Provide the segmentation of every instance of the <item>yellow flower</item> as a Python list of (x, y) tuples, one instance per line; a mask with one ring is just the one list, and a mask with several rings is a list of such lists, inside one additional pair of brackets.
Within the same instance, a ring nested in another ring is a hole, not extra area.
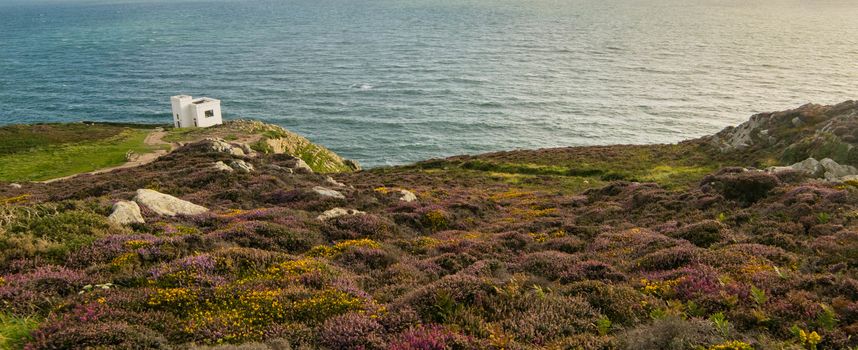
[(356, 240), (349, 240), (338, 243), (332, 246), (317, 246), (312, 249), (306, 254), (310, 256), (332, 258), (337, 256), (344, 252), (346, 249), (354, 247), (373, 248), (377, 249), (382, 247), (380, 244), (370, 239), (360, 239)]
[(730, 341), (712, 346), (707, 350), (753, 350), (753, 348), (750, 344), (740, 341)]
[(806, 337), (807, 339), (807, 343), (813, 346), (821, 342), (822, 338), (816, 331), (814, 331), (809, 334), (808, 333)]

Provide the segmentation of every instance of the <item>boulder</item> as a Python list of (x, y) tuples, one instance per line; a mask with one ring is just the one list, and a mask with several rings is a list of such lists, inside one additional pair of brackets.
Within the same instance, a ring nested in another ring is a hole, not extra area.
[(412, 192), (408, 190), (402, 189), (400, 189), (401, 197), (400, 196), (400, 201), (408, 202), (412, 202), (417, 200), (417, 196)]
[(136, 223), (146, 223), (141, 213), (140, 208), (136, 202), (128, 201), (118, 201), (113, 206), (113, 211), (108, 218), (109, 221), (121, 225), (126, 225)]
[(252, 172), (255, 170), (252, 164), (248, 163), (243, 160), (232, 160), (229, 164), (230, 167), (238, 171), (248, 173)]
[(213, 165), (214, 169), (221, 171), (232, 172), (235, 170), (231, 167), (227, 165), (222, 161), (218, 161)]
[(349, 209), (341, 208), (337, 207), (326, 211), (316, 218), (321, 221), (325, 221), (339, 217), (343, 216), (352, 215), (365, 215), (365, 212), (353, 209)]
[(341, 193), (335, 190), (320, 186), (315, 186), (312, 190), (320, 196), (340, 199), (345, 199), (345, 196)]
[(240, 147), (236, 147), (225, 141), (221, 139), (215, 138), (210, 138), (203, 141), (207, 143), (207, 147), (211, 150), (215, 152), (224, 153), (230, 154), (236, 156), (245, 156), (244, 150)]
[(829, 158), (825, 158), (819, 162), (820, 166), (824, 168), (824, 172), (823, 177), (827, 180), (831, 181), (835, 181), (847, 176), (858, 175), (858, 169), (852, 166), (839, 164), (835, 161)]
[(796, 163), (790, 166), (793, 169), (799, 171), (804, 172), (816, 177), (820, 176), (824, 174), (824, 169), (821, 167), (820, 162), (813, 158), (809, 158), (801, 162)]
[(145, 189), (138, 189), (134, 201), (141, 205), (146, 207), (159, 215), (167, 216), (188, 215), (196, 215), (204, 213), (208, 211), (208, 209), (190, 202), (165, 194), (153, 190)]
[(804, 173), (815, 178), (823, 178), (829, 181), (834, 181), (841, 180), (845, 177), (854, 175), (858, 175), (858, 169), (852, 166), (839, 164), (835, 161), (829, 158), (818, 161), (812, 157), (805, 160), (794, 164), (790, 166), (771, 167), (766, 170), (771, 173), (779, 173), (789, 171), (796, 171)]
[(337, 181), (333, 178), (331, 176), (327, 176), (326, 178), (326, 182), (332, 185), (339, 187), (344, 187), (347, 186), (343, 183)]
[(313, 173), (314, 172), (310, 166), (304, 161), (302, 159), (298, 158), (294, 166), (293, 165), (293, 169), (297, 171), (301, 171), (309, 173)]
[(9, 187), (16, 189), (18, 189), (22, 188), (22, 185), (15, 183), (11, 183), (13, 184), (9, 184)]
[(257, 156), (257, 152), (251, 148), (248, 144), (244, 143), (238, 143), (234, 145), (242, 149), (242, 150), (245, 154), (246, 155), (250, 157), (255, 157)]

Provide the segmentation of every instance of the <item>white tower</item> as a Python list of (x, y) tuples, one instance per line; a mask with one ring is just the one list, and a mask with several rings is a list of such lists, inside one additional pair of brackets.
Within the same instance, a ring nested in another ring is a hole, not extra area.
[(175, 127), (179, 128), (192, 127), (207, 127), (222, 124), (222, 117), (221, 113), (220, 100), (205, 97), (194, 99), (190, 96), (186, 95), (178, 95), (171, 97), (172, 111), (172, 115)]

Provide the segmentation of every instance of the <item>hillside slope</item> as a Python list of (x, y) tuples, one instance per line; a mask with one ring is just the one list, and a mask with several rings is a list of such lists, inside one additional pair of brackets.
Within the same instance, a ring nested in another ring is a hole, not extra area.
[[(782, 141), (760, 142), (758, 131), (741, 147), (732, 147), (736, 129), (674, 145), (588, 147), (505, 152), (428, 161), (409, 166), (327, 175), (310, 172), (294, 157), (284, 154), (238, 155), (220, 141), (191, 142), (149, 164), (107, 174), (85, 175), (49, 184), (0, 185), (0, 346), (45, 349), (97, 347), (122, 349), (853, 349), (858, 341), (858, 259), (858, 182), (846, 175), (832, 182), (800, 169), (752, 170), (787, 164), (806, 156), (837, 159), (842, 167), (852, 163), (834, 148), (812, 146), (804, 154), (784, 152), (818, 134), (830, 133), (846, 146), (855, 141), (831, 125), (852, 121), (856, 105), (848, 107), (810, 107), (756, 118), (752, 130), (764, 129)], [(796, 132), (781, 128), (792, 112), (814, 118)], [(141, 188), (177, 197), (171, 199)]]

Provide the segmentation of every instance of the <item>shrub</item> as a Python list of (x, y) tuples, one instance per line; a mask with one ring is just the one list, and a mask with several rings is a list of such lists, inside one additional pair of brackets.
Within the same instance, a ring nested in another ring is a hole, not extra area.
[(627, 279), (626, 275), (618, 271), (612, 266), (602, 262), (593, 260), (585, 260), (577, 263), (569, 269), (562, 271), (560, 280), (564, 283), (585, 280), (600, 280), (608, 282), (619, 282), (624, 281)]
[(323, 345), (331, 349), (381, 349), (385, 348), (385, 343), (383, 339), (383, 329), (382, 325), (372, 318), (364, 314), (354, 313), (348, 313), (343, 315), (331, 318), (324, 322), (320, 328), (319, 333), (319, 342)]
[(34, 333), (32, 342), (28, 344), (27, 350), (35, 350), (101, 348), (118, 349), (168, 349), (167, 340), (155, 332), (142, 326), (134, 325), (119, 321), (97, 322), (79, 322), (69, 319), (49, 323), (41, 327)]
[(470, 349), (479, 348), (476, 341), (472, 338), (455, 332), (450, 329), (440, 325), (434, 324), (422, 326), (403, 332), (394, 338), (389, 345), (389, 350), (437, 350), (460, 349)]
[(322, 235), (316, 231), (309, 230), (295, 229), (282, 225), (266, 222), (250, 221), (252, 222), (239, 222), (234, 224), (223, 230), (212, 232), (213, 236), (245, 247), (272, 250), (279, 250), (294, 253), (304, 252), (314, 246), (323, 243)]
[(417, 212), (421, 215), (420, 217), (420, 222), (425, 231), (432, 232), (437, 232), (446, 229), (450, 224), (450, 216), (446, 211), (439, 207), (426, 207)]
[(618, 340), (622, 349), (652, 349), (675, 350), (690, 350), (708, 346), (723, 341), (709, 322), (697, 319), (688, 320), (673, 316), (654, 320), (650, 323), (635, 327), (619, 335)]
[(586, 332), (593, 329), (593, 324), (598, 320), (598, 314), (583, 298), (561, 295), (554, 293), (545, 293), (538, 290), (524, 292), (502, 293), (486, 299), (480, 306), (489, 322), (497, 322), (508, 335), (519, 341), (530, 344), (543, 345), (560, 338)]
[(634, 288), (624, 285), (610, 284), (600, 281), (591, 281), (575, 282), (564, 287), (560, 292), (569, 295), (579, 296), (585, 299), (594, 308), (601, 311), (604, 314), (614, 323), (622, 325), (629, 325), (634, 324), (648, 317), (648, 310), (647, 305), (651, 305), (655, 304), (655, 299), (642, 293)]
[(551, 281), (560, 279), (562, 277), (575, 267), (579, 259), (577, 256), (556, 251), (544, 251), (527, 254), (521, 258), (518, 264), (519, 270), (544, 278)]
[(482, 279), (477, 277), (460, 273), (446, 276), (430, 284), (414, 290), (407, 294), (397, 302), (411, 307), (425, 320), (442, 319), (444, 314), (451, 309), (463, 305), (470, 304), (492, 292), (494, 287)]
[(694, 262), (700, 254), (699, 248), (686, 243), (685, 245), (680, 245), (660, 250), (646, 255), (638, 260), (636, 264), (638, 268), (646, 271), (669, 270), (686, 266)]
[(371, 214), (365, 214), (363, 215), (347, 215), (338, 217), (327, 221), (323, 227), (322, 232), (328, 240), (332, 241), (364, 238), (379, 239), (390, 238), (394, 233), (395, 224), (387, 219)]
[(42, 245), (48, 249), (37, 249), (33, 252), (43, 251), (46, 256), (59, 261), (63, 259), (67, 254), (90, 244), (98, 238), (114, 231), (104, 216), (85, 210), (68, 210), (64, 211), (39, 213), (32, 217), (22, 216), (20, 220), (12, 223), (8, 226), (8, 233), (13, 236), (24, 237), (30, 236), (37, 239), (29, 239), (35, 243), (39, 241), (51, 242)]
[(397, 259), (394, 255), (382, 249), (361, 247), (356, 247), (345, 251), (336, 257), (336, 261), (341, 265), (353, 271), (365, 272), (375, 269), (382, 269), (396, 263)]
[(5, 306), (24, 314), (28, 314), (41, 311), (45, 311), (56, 303), (60, 302), (63, 298), (77, 293), (89, 281), (88, 277), (81, 272), (57, 266), (43, 266), (31, 272), (16, 274), (3, 277), (3, 283), (0, 283), (0, 300), (4, 301)]
[(704, 177), (701, 183), (701, 189), (705, 192), (715, 192), (721, 195), (728, 200), (734, 200), (746, 205), (752, 204), (766, 197), (770, 191), (780, 184), (778, 178), (771, 174), (757, 171), (749, 171), (739, 168), (725, 168), (715, 173)]
[(717, 221), (713, 220), (706, 220), (685, 226), (670, 235), (671, 237), (684, 239), (699, 247), (705, 248), (724, 239), (725, 235), (724, 233), (725, 229), (724, 225)]
[(347, 312), (360, 310), (366, 306), (365, 300), (348, 293), (338, 290), (332, 289), (328, 289), (315, 294), (309, 298), (298, 300), (292, 304), (293, 316), (296, 320), (311, 324), (323, 321), (333, 316), (339, 315)]
[(152, 270), (150, 274), (152, 279), (160, 286), (165, 287), (186, 287), (195, 286), (208, 287), (220, 285), (226, 282), (224, 278), (219, 276), (215, 275), (216, 261), (210, 254), (201, 254), (182, 258), (161, 266)]
[(369, 239), (359, 239), (357, 240), (350, 240), (339, 242), (331, 246), (326, 246), (322, 245), (314, 247), (310, 251), (306, 252), (308, 256), (317, 257), (323, 257), (331, 259), (338, 257), (346, 251), (352, 249), (359, 248), (380, 249), (381, 245), (377, 242)]

